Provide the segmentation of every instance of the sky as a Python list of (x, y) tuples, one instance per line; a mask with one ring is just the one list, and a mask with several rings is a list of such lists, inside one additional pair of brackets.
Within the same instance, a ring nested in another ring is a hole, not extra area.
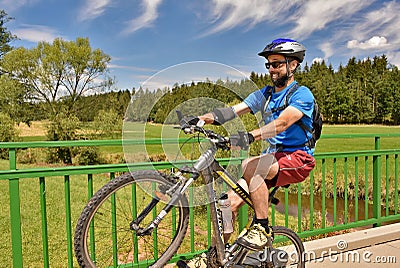
[(92, 48), (98, 48), (112, 57), (109, 67), (110, 75), (116, 79), (116, 89), (129, 89), (148, 86), (152, 80), (155, 87), (163, 84), (154, 77), (162, 77), (164, 84), (185, 83), (199, 78), (195, 78), (200, 69), (206, 70), (198, 77), (215, 75), (222, 79), (230, 78), (232, 72), (246, 77), (253, 71), (257, 73), (268, 73), (264, 66), (265, 59), (256, 55), (272, 40), (278, 38), (291, 38), (301, 42), (307, 49), (305, 60), (302, 65), (323, 60), (337, 69), (340, 64), (346, 65), (351, 56), (361, 60), (379, 55), (385, 54), (391, 64), (400, 65), (400, 1), (354, 0), (283, 0), (279, 1), (263, 0), (94, 0), (0, 0), (0, 9), (4, 9), (9, 16), (15, 18), (5, 25), (19, 40), (12, 42), (13, 46), (31, 48), (36, 46), (39, 41), (51, 42), (56, 38), (67, 40), (74, 40), (79, 37), (88, 37)]

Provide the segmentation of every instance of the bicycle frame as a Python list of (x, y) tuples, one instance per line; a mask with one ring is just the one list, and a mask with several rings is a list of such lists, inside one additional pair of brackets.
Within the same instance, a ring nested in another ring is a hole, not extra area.
[[(210, 166), (202, 171), (201, 173), (207, 186), (207, 193), (209, 200), (210, 205), (211, 217), (214, 233), (219, 235), (214, 235), (214, 242), (216, 249), (218, 261), (223, 265), (225, 261), (225, 245), (223, 237), (222, 224), (222, 218), (218, 212), (217, 203), (218, 199), (215, 192), (213, 185), (215, 179), (212, 172), (215, 171), (230, 188), (237, 194), (253, 209), (253, 204), (248, 193), (242, 188), (218, 162), (215, 158)], [(250, 226), (251, 221), (250, 219), (246, 227)]]
[[(156, 205), (160, 201), (159, 197), (155, 196), (152, 201), (130, 225), (131, 229), (136, 231), (138, 235), (149, 235), (157, 226), (174, 205), (177, 200), (183, 195), (190, 185), (201, 175), (204, 179), (207, 188), (207, 194), (210, 205), (211, 217), (214, 233), (214, 242), (217, 252), (218, 261), (223, 264), (225, 260), (225, 245), (223, 237), (222, 222), (222, 218), (218, 211), (217, 204), (218, 200), (213, 186), (216, 178), (214, 177), (213, 172), (214, 172), (237, 194), (252, 208), (254, 207), (249, 195), (214, 158), (216, 148), (213, 147), (204, 152), (196, 162), (193, 169), (184, 172), (194, 173), (192, 177), (186, 180), (185, 184), (176, 189), (171, 197), (171, 199), (164, 208), (146, 228), (142, 229), (138, 227), (141, 221)], [(252, 224), (250, 219), (246, 226), (247, 229)], [(181, 174), (174, 174), (180, 178)]]
[[(225, 249), (225, 242), (223, 237), (222, 222), (222, 218), (218, 212), (217, 203), (218, 199), (213, 186), (215, 178), (212, 172), (214, 172), (244, 201), (248, 204), (250, 208), (254, 208), (248, 192), (243, 189), (219, 163), (215, 158), (211, 165), (205, 170), (201, 172), (207, 186), (207, 192), (209, 197), (210, 207), (214, 233), (214, 246), (216, 247), (217, 257), (220, 264), (224, 265), (228, 263), (231, 265), (238, 261), (240, 262), (246, 257), (248, 250), (243, 248), (234, 258), (228, 261), (229, 254), (237, 249), (238, 245), (234, 243), (226, 252)], [(279, 186), (273, 189), (270, 194), (269, 205), (272, 203), (277, 204), (278, 200), (274, 196), (279, 187)], [(268, 239), (267, 246), (264, 250), (264, 258), (269, 255), (268, 253), (272, 247), (272, 241), (270, 236)], [(247, 231), (253, 223), (253, 219), (251, 217), (248, 221), (246, 225), (241, 232), (242, 233)]]

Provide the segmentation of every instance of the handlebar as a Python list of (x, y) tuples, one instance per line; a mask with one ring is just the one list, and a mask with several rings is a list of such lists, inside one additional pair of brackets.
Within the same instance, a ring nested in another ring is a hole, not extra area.
[(224, 150), (228, 150), (232, 149), (232, 147), (236, 148), (238, 147), (244, 150), (249, 150), (249, 144), (254, 141), (254, 137), (252, 135), (252, 140), (250, 141), (250, 137), (248, 132), (238, 131), (238, 135), (233, 135), (228, 138), (221, 135), (212, 131), (213, 130), (208, 130), (203, 128), (205, 122), (194, 116), (183, 116), (181, 112), (177, 110), (177, 113), (181, 130), (188, 134), (201, 133), (213, 143), (216, 147)]
[(211, 130), (206, 129), (201, 126), (200, 127), (201, 123), (200, 125), (188, 125), (177, 127), (186, 133), (187, 134), (193, 134), (198, 133), (202, 134), (211, 142), (218, 148), (224, 150), (229, 150), (231, 149), (230, 142), (229, 138), (221, 135)]

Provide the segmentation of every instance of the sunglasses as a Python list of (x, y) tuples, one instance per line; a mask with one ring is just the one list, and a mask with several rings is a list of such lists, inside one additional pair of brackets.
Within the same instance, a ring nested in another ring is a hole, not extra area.
[(274, 67), (272, 68), (276, 69), (282, 66), (282, 64), (286, 63), (286, 61), (276, 61), (272, 62), (269, 62), (265, 63), (265, 67), (268, 69), (270, 69), (270, 67)]

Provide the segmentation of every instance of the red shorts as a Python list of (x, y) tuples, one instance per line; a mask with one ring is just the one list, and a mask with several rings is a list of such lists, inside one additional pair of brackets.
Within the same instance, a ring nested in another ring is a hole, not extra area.
[(315, 165), (315, 161), (314, 157), (301, 150), (298, 150), (294, 152), (279, 152), (275, 153), (275, 158), (277, 159), (279, 166), (279, 171), (277, 175), (271, 180), (264, 180), (269, 188), (276, 186), (284, 186), (289, 184), (298, 183), (304, 181), (309, 175), (311, 171)]

